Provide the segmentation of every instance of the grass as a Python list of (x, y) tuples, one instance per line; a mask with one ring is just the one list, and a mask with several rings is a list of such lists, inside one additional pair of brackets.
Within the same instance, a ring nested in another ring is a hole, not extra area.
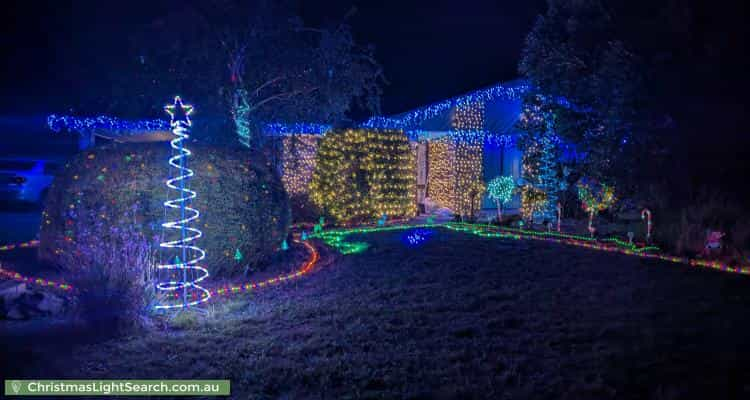
[(343, 257), (324, 250), (319, 270), (296, 282), (216, 303), (206, 316), (177, 316), (172, 323), (129, 336), (75, 345), (70, 353), (60, 350), (59, 341), (37, 342), (14, 376), (86, 378), (224, 378), (232, 380), (233, 399), (371, 398), (616, 399), (748, 398), (750, 391), (750, 320), (745, 316), (750, 302), (750, 279), (745, 276), (695, 269), (680, 265), (541, 242), (489, 239), (439, 229), (421, 247), (407, 248), (400, 242), (401, 231), (367, 234), (368, 251)]

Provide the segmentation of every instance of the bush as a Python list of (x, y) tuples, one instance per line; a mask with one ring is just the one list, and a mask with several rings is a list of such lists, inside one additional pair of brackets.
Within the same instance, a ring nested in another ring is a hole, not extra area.
[[(93, 225), (91, 235), (101, 237), (100, 245), (116, 253), (123, 250), (108, 238), (110, 227), (125, 229), (132, 225), (137, 232), (149, 240), (151, 246), (158, 247), (165, 215), (163, 203), (168, 193), (165, 181), (167, 174), (175, 172), (166, 164), (171, 151), (167, 143), (141, 143), (137, 144), (114, 144), (90, 149), (74, 157), (58, 175), (50, 189), (45, 208), (40, 236), (40, 257), (45, 261), (70, 269), (75, 267), (73, 258), (67, 262), (60, 255), (81, 252), (88, 246), (81, 241), (82, 235), (90, 233), (76, 219), (94, 213), (101, 223)], [(191, 225), (202, 230), (204, 235), (196, 243), (207, 252), (207, 258), (203, 263), (213, 275), (228, 275), (244, 271), (246, 266), (256, 266), (269, 258), (286, 236), (290, 218), (287, 197), (278, 176), (264, 160), (253, 159), (242, 149), (208, 147), (192, 143), (188, 146), (193, 153), (189, 160), (189, 166), (196, 174), (190, 181), (190, 187), (199, 194), (191, 205), (201, 212), (201, 217)], [(122, 216), (127, 215), (131, 207), (136, 207), (132, 217), (125, 221)], [(234, 259), (238, 248), (243, 256), (239, 262)]]
[(298, 194), (290, 196), (290, 205), (292, 217), (292, 222), (296, 224), (299, 223), (317, 223), (319, 218), (321, 215), (321, 211), (310, 199), (308, 194), (304, 193), (302, 194)]
[(722, 241), (726, 246), (725, 256), (738, 259), (750, 249), (750, 215), (745, 207), (737, 201), (715, 190), (706, 190), (689, 199), (684, 207), (674, 210), (666, 209), (654, 214), (654, 237), (662, 246), (679, 255), (697, 255), (703, 250), (707, 230), (723, 232), (727, 234)]
[(153, 248), (133, 222), (138, 208), (134, 207), (120, 215), (113, 225), (99, 217), (98, 210), (89, 210), (81, 212), (72, 211), (73, 224), (69, 227), (77, 233), (75, 251), (61, 252), (59, 261), (66, 266), (69, 274), (67, 279), (76, 289), (76, 304), (80, 316), (95, 327), (105, 327), (116, 330), (132, 328), (139, 326), (145, 311), (150, 308), (154, 299), (153, 267)]
[(541, 215), (543, 210), (547, 203), (547, 194), (541, 190), (529, 185), (526, 185), (521, 188), (521, 207), (520, 212), (523, 219), (530, 222), (539, 215)]
[(354, 222), (377, 218), (384, 214), (389, 217), (412, 217), (416, 212), (416, 184), (414, 155), (406, 135), (400, 131), (352, 129), (330, 131), (321, 139), (316, 158), (315, 167), (310, 185), (310, 197), (315, 204), (338, 222)]

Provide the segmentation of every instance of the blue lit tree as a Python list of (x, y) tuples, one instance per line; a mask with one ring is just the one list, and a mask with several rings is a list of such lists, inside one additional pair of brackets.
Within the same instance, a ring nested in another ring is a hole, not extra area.
[(525, 214), (551, 221), (555, 218), (557, 205), (560, 194), (567, 186), (561, 169), (559, 145), (560, 140), (554, 129), (555, 123), (555, 118), (550, 106), (544, 97), (537, 95), (528, 97), (524, 102), (523, 111), (518, 125), (522, 132), (519, 140), (519, 144), (523, 152), (522, 165), (523, 163), (522, 177), (525, 185), (544, 193), (545, 203), (540, 209), (535, 206), (535, 211), (528, 210)]

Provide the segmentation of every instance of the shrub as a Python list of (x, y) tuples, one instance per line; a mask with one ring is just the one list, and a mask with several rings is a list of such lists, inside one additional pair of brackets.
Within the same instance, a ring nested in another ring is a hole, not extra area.
[(497, 176), (490, 181), (487, 186), (487, 190), (489, 197), (495, 201), (497, 205), (497, 217), (498, 221), (502, 221), (502, 209), (504, 205), (511, 201), (516, 185), (512, 176)]
[(547, 203), (547, 196), (545, 192), (530, 185), (524, 185), (521, 190), (521, 207), (520, 212), (523, 219), (527, 221), (531, 221), (536, 216), (541, 214)]
[[(84, 245), (78, 240), (85, 231), (83, 226), (75, 220), (81, 216), (93, 213), (102, 221), (91, 235), (106, 238), (111, 225), (122, 229), (131, 225), (154, 245), (159, 241), (165, 216), (163, 203), (168, 193), (165, 183), (166, 175), (175, 172), (166, 164), (171, 150), (167, 143), (143, 143), (139, 144), (113, 144), (88, 150), (74, 157), (58, 175), (50, 189), (42, 220), (40, 254), (43, 261), (59, 264), (61, 254), (75, 254)], [(242, 149), (207, 147), (192, 143), (188, 146), (194, 154), (189, 159), (189, 166), (196, 174), (190, 181), (190, 186), (198, 194), (192, 205), (202, 214), (192, 226), (201, 229), (204, 234), (196, 243), (208, 253), (204, 264), (213, 275), (241, 272), (249, 265), (256, 266), (269, 258), (286, 236), (290, 217), (288, 202), (279, 177), (263, 159), (253, 159)], [(121, 217), (136, 204), (138, 208), (130, 221), (123, 221)], [(100, 244), (114, 252), (120, 251), (115, 244), (102, 239)], [(241, 262), (233, 258), (238, 248), (243, 255)], [(62, 267), (71, 268), (75, 265), (63, 263)]]
[(654, 236), (658, 243), (670, 251), (679, 255), (695, 255), (702, 252), (707, 230), (723, 232), (727, 234), (722, 241), (727, 247), (726, 256), (739, 259), (750, 249), (750, 217), (746, 208), (739, 202), (715, 190), (706, 190), (690, 198), (685, 206), (675, 209), (663, 209), (654, 214)]
[(380, 131), (359, 129), (331, 130), (320, 142), (310, 188), (310, 197), (315, 204), (338, 222), (360, 221), (379, 217), (384, 213), (390, 217), (413, 216), (416, 211), (414, 158), (407, 138), (402, 131)]
[(582, 209), (590, 214), (595, 214), (608, 209), (615, 203), (614, 187), (599, 182), (590, 178), (581, 178), (577, 184), (578, 196), (581, 202)]
[(292, 219), (292, 223), (316, 223), (321, 214), (321, 210), (311, 201), (307, 193), (292, 195), (290, 198), (290, 204)]
[(104, 221), (98, 214), (99, 210), (71, 211), (73, 224), (69, 227), (77, 233), (75, 250), (59, 253), (59, 261), (67, 267), (68, 280), (76, 289), (78, 313), (95, 327), (107, 326), (110, 331), (113, 326), (117, 330), (139, 326), (145, 312), (152, 303), (154, 296), (153, 276), (154, 272), (153, 261), (154, 249), (136, 226), (134, 218), (138, 208), (134, 206), (131, 210), (127, 210), (114, 221)]

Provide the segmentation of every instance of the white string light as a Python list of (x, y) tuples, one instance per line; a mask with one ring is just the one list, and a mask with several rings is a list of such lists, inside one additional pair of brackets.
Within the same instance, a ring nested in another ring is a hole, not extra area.
[[(189, 202), (197, 197), (197, 193), (187, 188), (186, 183), (195, 173), (187, 167), (187, 158), (192, 154), (182, 143), (189, 138), (189, 128), (192, 124), (189, 117), (193, 110), (192, 106), (183, 104), (179, 96), (176, 96), (173, 105), (166, 106), (165, 110), (170, 114), (172, 131), (176, 137), (170, 142), (172, 149), (178, 153), (169, 159), (169, 164), (178, 170), (178, 176), (166, 180), (166, 187), (180, 192), (180, 198), (165, 201), (164, 206), (180, 212), (180, 219), (163, 223), (162, 227), (169, 230), (178, 230), (180, 234), (180, 239), (160, 243), (160, 248), (181, 249), (182, 259), (169, 257), (174, 262), (157, 265), (158, 270), (170, 272), (170, 280), (157, 283), (157, 288), (161, 291), (171, 295), (172, 300), (156, 306), (157, 309), (173, 309), (193, 306), (206, 301), (211, 297), (210, 292), (198, 284), (209, 276), (208, 270), (198, 264), (206, 257), (205, 251), (192, 243), (204, 234), (198, 229), (186, 226), (200, 217), (199, 211), (189, 206)], [(202, 291), (202, 296), (194, 296), (188, 293), (192, 290)]]

